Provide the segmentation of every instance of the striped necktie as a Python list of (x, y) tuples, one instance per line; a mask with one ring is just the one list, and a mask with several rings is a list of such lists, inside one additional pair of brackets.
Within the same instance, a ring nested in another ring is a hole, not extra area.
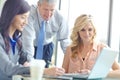
[(36, 59), (42, 59), (43, 57), (43, 51), (44, 43), (43, 45), (44, 41), (45, 29), (45, 21), (42, 21), (41, 24), (40, 30), (38, 38), (37, 50), (36, 53), (37, 51), (36, 55)]

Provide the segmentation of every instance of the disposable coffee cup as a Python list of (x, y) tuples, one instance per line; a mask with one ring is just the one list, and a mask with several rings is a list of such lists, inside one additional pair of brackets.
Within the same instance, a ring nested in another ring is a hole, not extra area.
[(43, 60), (34, 59), (36, 60), (32, 60), (30, 63), (30, 70), (31, 80), (42, 80), (43, 73), (45, 66), (45, 61)]
[(13, 75), (12, 78), (12, 80), (21, 80), (22, 76), (20, 75)]

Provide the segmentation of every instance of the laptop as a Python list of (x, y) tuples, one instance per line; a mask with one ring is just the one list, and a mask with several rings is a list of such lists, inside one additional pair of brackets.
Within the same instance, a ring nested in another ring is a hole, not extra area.
[(83, 79), (81, 80), (86, 79), (91, 79), (92, 80), (97, 79), (101, 79), (106, 77), (109, 72), (111, 68), (113, 63), (114, 63), (116, 56), (117, 58), (118, 52), (114, 50), (113, 50), (110, 48), (103, 48), (96, 61), (94, 66), (91, 71), (90, 74), (85, 74), (73, 73), (69, 73), (62, 75), (65, 76), (72, 77), (76, 79), (78, 78), (79, 79)]
[[(95, 79), (100, 80), (106, 77), (110, 70), (114, 61), (115, 61), (115, 59), (117, 56), (119, 52), (116, 51), (111, 49), (112, 48), (103, 48), (96, 61), (94, 66), (91, 71), (90, 74), (86, 74), (74, 73), (67, 73), (61, 76), (55, 76), (43, 75), (43, 78), (47, 79), (51, 79), (64, 80), (97, 80)], [(24, 74), (23, 77), (26, 77)]]

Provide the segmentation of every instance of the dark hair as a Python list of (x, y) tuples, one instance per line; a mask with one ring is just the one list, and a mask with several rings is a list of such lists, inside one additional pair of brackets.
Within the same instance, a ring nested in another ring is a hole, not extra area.
[[(30, 9), (30, 7), (28, 3), (24, 0), (6, 0), (6, 1), (3, 7), (0, 19), (0, 32), (2, 35), (5, 41), (6, 49), (6, 50), (8, 54), (10, 43), (9, 45), (9, 41), (8, 28), (9, 28), (11, 23), (13, 19), (16, 15), (25, 13), (29, 11)], [(18, 37), (18, 34), (21, 33), (20, 31), (16, 30), (13, 37), (14, 38)], [(21, 45), (21, 44), (19, 40), (17, 42), (20, 47)]]

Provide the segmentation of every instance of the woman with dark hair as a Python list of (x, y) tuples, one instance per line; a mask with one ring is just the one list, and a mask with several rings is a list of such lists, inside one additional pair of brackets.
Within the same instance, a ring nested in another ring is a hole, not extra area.
[(27, 18), (29, 15), (30, 6), (29, 5), (26, 1), (22, 0), (7, 0), (4, 5), (3, 8), (0, 19), (0, 79), (3, 80), (12, 80), (12, 76), (18, 74), (29, 74), (30, 72), (29, 67), (26, 66), (30, 65), (28, 63), (30, 59), (27, 56), (27, 52), (26, 54), (22, 48), (22, 45), (20, 39), (20, 38), (22, 34), (22, 32), (21, 32), (26, 24), (27, 24)]
[[(26, 1), (22, 0), (7, 0), (4, 5), (3, 8), (2, 13), (0, 19), (0, 80), (12, 80), (12, 76), (15, 75), (19, 74), (20, 75), (26, 74), (30, 74), (29, 62), (33, 59), (33, 57), (27, 54), (24, 50), (22, 46), (21, 40), (22, 32), (24, 27), (27, 23), (27, 21), (29, 14), (30, 7)], [(60, 75), (64, 74), (64, 69), (62, 68), (53, 67), (51, 68), (47, 68), (44, 70), (44, 74), (56, 76), (56, 75)]]

